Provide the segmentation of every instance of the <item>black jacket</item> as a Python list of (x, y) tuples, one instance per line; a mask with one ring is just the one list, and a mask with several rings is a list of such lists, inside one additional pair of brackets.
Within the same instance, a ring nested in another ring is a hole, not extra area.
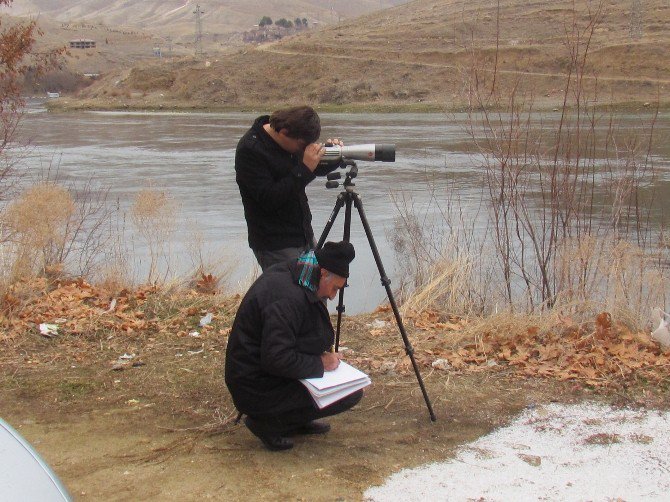
[(297, 284), (298, 275), (295, 261), (289, 261), (272, 266), (257, 279), (243, 299), (236, 315), (227, 345), (225, 368), (225, 380), (237, 409), (251, 416), (269, 416), (309, 405), (311, 401), (309, 395), (298, 379), (323, 376), (324, 370), (320, 355), (334, 344), (334, 333), (328, 312), (323, 302), (312, 292)]
[(239, 187), (248, 229), (248, 239), (250, 247), (255, 250), (268, 251), (308, 245), (313, 241), (312, 219), (305, 188), (317, 175), (322, 176), (337, 168), (320, 166), (312, 173), (302, 162), (302, 152), (293, 155), (282, 149), (267, 133), (262, 127), (269, 122), (269, 116), (262, 116), (257, 118), (253, 125), (240, 140), (237, 147), (235, 161), (236, 180)]

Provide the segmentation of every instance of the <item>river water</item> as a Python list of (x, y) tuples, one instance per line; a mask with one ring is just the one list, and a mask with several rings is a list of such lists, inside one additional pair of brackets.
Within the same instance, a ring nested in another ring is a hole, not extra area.
[[(167, 191), (179, 206), (172, 246), (175, 273), (183, 274), (192, 267), (189, 249), (196, 233), (203, 238), (203, 254), (210, 256), (225, 256), (236, 265), (231, 278), (232, 287), (241, 287), (252, 272), (254, 261), (246, 240), (246, 228), (234, 171), (234, 155), (237, 142), (259, 113), (243, 113), (103, 112), (49, 113), (37, 101), (29, 105), (18, 135), (18, 143), (29, 145), (20, 156), (20, 167), (33, 174), (49, 168), (56, 170), (61, 180), (82, 186), (90, 179), (99, 190), (109, 190), (109, 200), (117, 203), (122, 212), (127, 211), (139, 191), (150, 187)], [(362, 197), (366, 214), (388, 275), (397, 282), (396, 259), (390, 241), (398, 214), (391, 194), (401, 194), (418, 213), (435, 211), (432, 194), (458, 194), (458, 203), (463, 214), (476, 214), (482, 190), (481, 175), (476, 168), (478, 159), (466, 132), (467, 116), (436, 114), (321, 114), (323, 129), (322, 138), (339, 137), (347, 144), (370, 143), (395, 143), (397, 153), (395, 163), (359, 162), (355, 189)], [(358, 251), (345, 297), (347, 313), (370, 311), (386, 297), (358, 215), (354, 209), (351, 240)], [(670, 118), (665, 114), (655, 124), (657, 141), (652, 149), (654, 164), (663, 175), (655, 179), (662, 193), (670, 196)], [(317, 178), (308, 188), (315, 232), (318, 238), (341, 190), (325, 189), (325, 179)], [(668, 224), (668, 197), (661, 197), (653, 217)], [(342, 210), (330, 234), (330, 240), (341, 240), (344, 215)], [(137, 237), (131, 235), (139, 261), (138, 278), (142, 278), (142, 254), (147, 251)], [(640, 117), (630, 116), (623, 119), (629, 128), (639, 127)], [(545, 124), (558, 120), (558, 114), (545, 116)]]

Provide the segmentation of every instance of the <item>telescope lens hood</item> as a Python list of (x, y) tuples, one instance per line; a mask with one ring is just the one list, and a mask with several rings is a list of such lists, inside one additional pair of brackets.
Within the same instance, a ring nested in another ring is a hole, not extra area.
[(395, 162), (395, 144), (375, 144), (375, 160), (385, 162)]

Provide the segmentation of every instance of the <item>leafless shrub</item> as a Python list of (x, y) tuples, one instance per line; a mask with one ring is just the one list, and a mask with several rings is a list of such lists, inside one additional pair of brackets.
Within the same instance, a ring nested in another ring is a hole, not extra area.
[[(38, 51), (36, 46), (37, 40), (42, 34), (35, 21), (24, 23), (12, 23), (3, 26), (4, 19), (0, 19), (0, 200), (4, 198), (14, 163), (7, 154), (7, 150), (15, 136), (17, 128), (23, 116), (24, 100), (22, 91), (25, 80), (29, 75), (36, 78), (57, 67), (64, 48), (45, 51)], [(13, 0), (0, 0), (0, 5), (10, 6)]]
[(104, 257), (114, 237), (113, 221), (118, 209), (110, 205), (108, 198), (108, 190), (95, 186), (91, 178), (83, 184), (68, 182), (62, 179), (58, 168), (51, 166), (41, 174), (35, 186), (58, 186), (67, 191), (73, 202), (75, 209), (63, 228), (64, 235), (61, 246), (50, 248), (48, 264), (62, 264), (66, 272), (78, 276), (90, 276), (95, 274), (97, 268), (104, 263)]
[[(667, 299), (668, 279), (663, 266), (658, 263), (658, 257), (635, 244), (609, 235), (601, 236), (587, 236), (577, 240), (565, 240), (557, 251), (556, 262), (557, 297), (555, 304), (565, 310), (567, 305), (582, 304), (582, 314), (593, 316), (604, 309), (612, 313), (618, 313), (617, 318), (628, 318), (632, 325), (644, 325), (651, 307), (657, 305), (664, 305)], [(591, 308), (583, 308), (591, 303)]]
[[(482, 166), (489, 193), (488, 200), (493, 230), (492, 235), (509, 305), (528, 309), (552, 307), (560, 301), (595, 298), (640, 309), (642, 296), (658, 298), (658, 294), (650, 291), (648, 277), (635, 273), (659, 230), (648, 225), (650, 218), (649, 207), (639, 199), (654, 177), (649, 157), (650, 139), (618, 130), (616, 116), (599, 111), (593, 104), (598, 100), (597, 87), (588, 90), (585, 83), (591, 39), (601, 17), (601, 8), (597, 6), (583, 24), (577, 18), (565, 31), (570, 63), (565, 77), (563, 103), (557, 123), (549, 124), (534, 114), (532, 95), (525, 94), (519, 85), (503, 96), (497, 87), (481, 87), (487, 78), (475, 78), (470, 88), (471, 122), (470, 132), (484, 159)], [(629, 281), (624, 289), (613, 272), (602, 268), (607, 263), (625, 275)], [(637, 302), (630, 304), (632, 290), (636, 291)], [(651, 116), (648, 135), (652, 132), (655, 116)]]
[[(615, 113), (603, 108), (596, 79), (588, 73), (588, 59), (592, 36), (601, 18), (602, 6), (597, 5), (584, 17), (576, 17), (565, 28), (566, 74), (563, 79), (563, 100), (554, 118), (535, 111), (533, 89), (525, 87), (521, 76), (514, 81), (507, 74), (505, 84), (496, 67), (497, 58), (492, 58), (493, 68), (484, 66), (473, 43), (473, 62), (464, 82), (470, 104), (468, 133), (478, 152), (483, 187), (482, 206), (489, 217), (484, 231), (473, 232), (456, 211), (442, 211), (448, 234), (441, 247), (452, 254), (452, 260), (444, 262), (445, 254), (425, 254), (423, 223), (411, 210), (402, 217), (396, 252), (423, 257), (412, 260), (408, 271), (415, 278), (413, 296), (439, 295), (433, 279), (441, 276), (425, 273), (431, 269), (420, 262), (447, 263), (444, 277), (458, 252), (472, 256), (470, 270), (476, 270), (492, 282), (470, 280), (472, 297), (487, 299), (483, 310), (528, 313), (551, 310), (591, 315), (593, 309), (608, 308), (637, 323), (656, 305), (666, 303), (668, 292), (668, 248), (662, 246), (663, 230), (652, 215), (657, 176), (650, 154), (656, 114), (653, 110), (639, 132), (624, 128)], [(468, 235), (454, 248), (454, 235)], [(453, 193), (436, 195), (437, 200), (451, 199)]]

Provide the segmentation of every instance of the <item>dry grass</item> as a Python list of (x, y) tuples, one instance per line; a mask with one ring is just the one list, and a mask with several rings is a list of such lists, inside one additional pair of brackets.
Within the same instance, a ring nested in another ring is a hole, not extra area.
[(462, 315), (470, 314), (473, 307), (470, 298), (472, 283), (473, 260), (464, 257), (453, 259), (442, 257), (432, 262), (430, 268), (423, 273), (424, 281), (409, 294), (404, 296), (402, 307), (402, 312), (421, 312), (427, 310), (438, 310), (444, 312), (458, 313)]
[(0, 261), (2, 265), (0, 280), (4, 291), (17, 282), (29, 283), (33, 278), (44, 277), (53, 282), (82, 277), (101, 287), (112, 295), (126, 289), (132, 289), (140, 283), (159, 284), (166, 286), (179, 284), (212, 294), (224, 291), (228, 286), (230, 277), (238, 264), (237, 260), (216, 250), (208, 249), (204, 237), (194, 230), (187, 246), (193, 267), (178, 277), (174, 271), (172, 247), (177, 226), (179, 206), (168, 192), (151, 189), (140, 190), (129, 212), (129, 218), (134, 227), (138, 241), (131, 237), (125, 226), (125, 216), (110, 208), (105, 196), (100, 196), (90, 183), (83, 187), (65, 187), (47, 177), (36, 183), (7, 205), (0, 214)]
[[(430, 262), (430, 266), (424, 267), (419, 275), (423, 279), (416, 283), (414, 289), (403, 293), (402, 312), (414, 315), (429, 311), (481, 320), (473, 326), (475, 331), (486, 330), (489, 323), (496, 324), (501, 321), (510, 328), (502, 330), (511, 333), (524, 332), (527, 325), (549, 329), (569, 316), (577, 323), (590, 319), (604, 310), (632, 329), (648, 327), (652, 308), (667, 305), (670, 280), (667, 270), (654, 254), (650, 254), (631, 243), (614, 239), (585, 238), (563, 242), (558, 262), (557, 280), (561, 282), (559, 294), (551, 307), (527, 311), (508, 304), (502, 295), (495, 293), (500, 284), (478, 280), (473, 271), (478, 270), (480, 277), (489, 275), (495, 277), (495, 272), (480, 270), (495, 262), (495, 249), (491, 247), (488, 255), (483, 254), (476, 257), (449, 259), (447, 254)], [(483, 311), (474, 299), (489, 298), (490, 302)], [(412, 260), (408, 255), (399, 259)]]
[(239, 258), (220, 249), (212, 249), (208, 244), (203, 233), (199, 230), (197, 222), (193, 221), (186, 224), (190, 231), (186, 246), (191, 263), (191, 271), (186, 274), (191, 285), (204, 292), (221, 292), (232, 286), (230, 282), (231, 276), (239, 266)]
[(94, 276), (95, 282), (100, 288), (109, 292), (112, 296), (125, 289), (131, 289), (135, 283), (132, 274), (132, 270), (131, 259), (121, 242), (117, 241), (110, 249), (106, 256), (103, 264)]
[(149, 250), (149, 261), (147, 270), (146, 282), (150, 284), (158, 281), (167, 279), (170, 275), (171, 265), (171, 249), (170, 242), (175, 230), (176, 215), (178, 208), (177, 204), (167, 192), (150, 189), (142, 189), (136, 196), (130, 211), (131, 220)]
[(5, 266), (2, 267), (5, 272), (4, 283), (11, 282), (45, 271), (48, 266), (58, 264), (59, 251), (63, 248), (67, 238), (66, 229), (75, 212), (75, 205), (71, 194), (63, 187), (47, 183), (36, 185), (28, 189), (17, 199), (9, 204), (2, 216), (4, 234), (3, 241)]
[[(580, 305), (585, 314), (592, 315), (597, 311), (606, 310), (630, 326), (644, 327), (648, 324), (652, 308), (667, 305), (670, 280), (667, 269), (659, 260), (657, 254), (649, 252), (632, 243), (612, 238), (598, 238), (588, 236), (578, 240), (570, 240), (563, 243), (559, 257), (557, 277), (564, 285), (560, 287), (561, 292), (556, 303), (562, 310), (567, 305)], [(588, 310), (583, 308), (587, 305), (592, 305)]]

